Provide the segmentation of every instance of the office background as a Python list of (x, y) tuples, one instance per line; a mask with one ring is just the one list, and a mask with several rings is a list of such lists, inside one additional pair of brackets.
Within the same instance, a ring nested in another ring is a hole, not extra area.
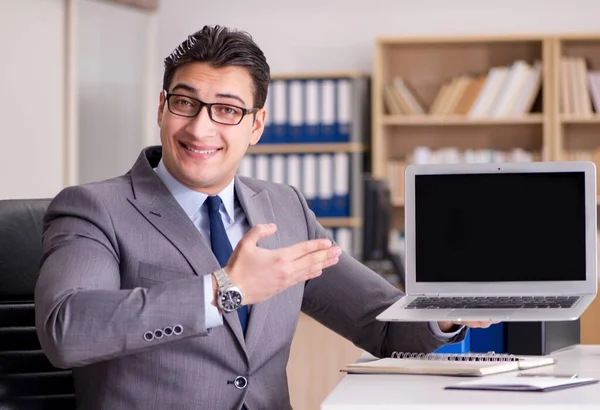
[[(301, 2), (266, 0), (247, 1), (233, 0), (223, 5), (205, 0), (161, 0), (155, 10), (129, 6), (106, 0), (0, 0), (0, 85), (4, 95), (0, 100), (1, 143), (3, 154), (0, 163), (0, 199), (13, 198), (50, 197), (67, 185), (107, 178), (127, 171), (143, 146), (157, 142), (156, 109), (162, 78), (162, 60), (190, 33), (207, 24), (221, 24), (249, 31), (265, 52), (274, 74), (361, 71), (371, 75), (376, 38), (382, 36), (516, 35), (525, 34), (600, 33), (600, 2), (593, 0), (534, 0), (528, 1), (424, 0), (420, 1), (384, 0), (365, 2), (308, 0)], [(353, 360), (358, 351), (327, 331), (302, 317), (298, 334), (307, 336), (295, 342), (290, 367), (292, 397), (297, 409), (313, 408), (339, 378), (336, 370), (344, 360)], [(155, 3), (139, 0), (128, 3)]]

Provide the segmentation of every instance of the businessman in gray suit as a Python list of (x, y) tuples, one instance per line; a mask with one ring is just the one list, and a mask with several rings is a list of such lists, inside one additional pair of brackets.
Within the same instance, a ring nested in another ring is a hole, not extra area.
[[(264, 54), (247, 34), (220, 27), (206, 27), (190, 36), (166, 58), (164, 78), (157, 116), (162, 146), (145, 148), (127, 174), (105, 181), (66, 188), (54, 198), (45, 217), (42, 264), (35, 295), (37, 332), (44, 351), (55, 366), (73, 369), (78, 408), (88, 410), (241, 409), (290, 409), (286, 369), (291, 344), (301, 310), (375, 356), (389, 356), (392, 351), (430, 352), (446, 343), (462, 340), (466, 327), (451, 323), (383, 323), (375, 320), (376, 315), (402, 296), (401, 292), (333, 244), (298, 190), (290, 186), (236, 176), (236, 170), (249, 145), (257, 144), (263, 131), (266, 113), (264, 107), (270, 75)], [(465, 326), (485, 327), (490, 323), (469, 323)]]

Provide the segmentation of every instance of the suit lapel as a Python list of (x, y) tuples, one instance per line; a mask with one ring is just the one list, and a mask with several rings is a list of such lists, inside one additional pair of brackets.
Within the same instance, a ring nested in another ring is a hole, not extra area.
[(132, 204), (147, 220), (177, 248), (189, 263), (195, 274), (200, 276), (219, 268), (218, 262), (209, 247), (203, 239), (200, 233), (168, 190), (152, 169), (152, 165), (157, 165), (161, 154), (160, 147), (156, 148), (153, 147), (143, 151), (131, 170), (132, 184), (134, 191), (134, 199), (128, 199)]
[[(195, 274), (199, 276), (217, 270), (220, 266), (212, 251), (192, 222), (156, 174), (152, 168), (157, 165), (161, 155), (160, 147), (156, 148), (152, 147), (146, 150), (141, 154), (130, 172), (134, 194), (134, 199), (129, 199), (132, 205), (163, 235), (178, 249), (191, 266)], [(229, 325), (236, 338), (245, 351), (246, 344), (237, 313), (223, 315)]]
[[(235, 183), (237, 197), (246, 215), (250, 227), (260, 224), (267, 223), (275, 223), (275, 217), (273, 207), (267, 191), (264, 190), (257, 193), (246, 185), (237, 177)], [(257, 345), (261, 338), (262, 329), (268, 316), (272, 298), (261, 303), (253, 305), (251, 307), (245, 338), (247, 353), (249, 357)], [(261, 248), (270, 249), (276, 249), (280, 247), (280, 242), (279, 233), (277, 230), (274, 235), (263, 239), (258, 244)], [(236, 315), (234, 316), (239, 327), (239, 321)]]
[[(143, 151), (130, 172), (134, 194), (134, 198), (128, 201), (163, 235), (180, 251), (197, 275), (202, 275), (220, 268), (219, 263), (200, 233), (156, 174), (152, 168), (156, 166), (161, 157), (161, 147), (152, 147)], [(248, 357), (260, 340), (262, 329), (267, 318), (272, 298), (259, 304), (252, 305), (245, 338), (236, 312), (222, 315)], [(258, 224), (275, 222), (274, 211), (267, 191), (256, 192), (236, 177), (235, 186), (236, 195), (251, 227)], [(260, 241), (258, 246), (268, 249), (275, 249), (280, 247), (279, 231), (275, 234)]]

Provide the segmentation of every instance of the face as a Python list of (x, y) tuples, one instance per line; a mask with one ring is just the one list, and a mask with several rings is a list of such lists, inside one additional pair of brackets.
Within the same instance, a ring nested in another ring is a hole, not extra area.
[[(164, 165), (173, 177), (186, 186), (209, 195), (217, 194), (227, 186), (234, 177), (240, 162), (250, 145), (255, 145), (259, 140), (264, 128), (265, 112), (263, 108), (255, 114), (245, 115), (239, 125), (224, 125), (213, 122), (210, 118), (207, 107), (203, 107), (198, 115), (193, 118), (182, 117), (169, 112), (164, 92), (160, 95), (158, 111), (158, 122), (162, 147)], [(167, 92), (189, 96), (207, 103), (222, 103), (250, 109), (254, 105), (252, 77), (244, 67), (236, 67), (214, 68), (205, 63), (186, 63), (177, 69)]]

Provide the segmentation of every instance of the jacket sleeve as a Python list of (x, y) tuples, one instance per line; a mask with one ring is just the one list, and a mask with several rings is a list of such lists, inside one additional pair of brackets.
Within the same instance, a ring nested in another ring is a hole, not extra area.
[(43, 251), (39, 276), (35, 292), (36, 329), (43, 350), (54, 365), (63, 368), (75, 367), (134, 353), (182, 338), (207, 335), (205, 321), (204, 279), (198, 276), (171, 281), (148, 288), (121, 289), (119, 248), (109, 212), (97, 194), (82, 186), (67, 188), (57, 195), (50, 205), (44, 220)]
[[(403, 293), (379, 275), (343, 251), (338, 264), (324, 270), (322, 275), (306, 283), (302, 306), (302, 311), (324, 325), (373, 355), (377, 357), (389, 357), (394, 351), (409, 352), (431, 352), (446, 344), (433, 334), (428, 322), (383, 322), (376, 320), (376, 316), (402, 297)], [(329, 237), (327, 232), (318, 222), (314, 214), (308, 207), (302, 195), (297, 192), (305, 212), (310, 239)], [(465, 336), (465, 329), (445, 343), (454, 343), (463, 340)]]

